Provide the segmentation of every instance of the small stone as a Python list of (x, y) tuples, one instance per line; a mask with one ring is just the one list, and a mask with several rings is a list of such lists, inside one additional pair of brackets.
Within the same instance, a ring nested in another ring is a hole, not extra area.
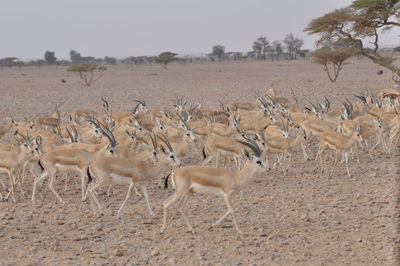
[(125, 252), (123, 248), (120, 247), (116, 249), (115, 252), (115, 256), (116, 256), (120, 257), (125, 255)]
[(158, 256), (160, 253), (158, 249), (156, 249), (151, 252), (151, 256)]

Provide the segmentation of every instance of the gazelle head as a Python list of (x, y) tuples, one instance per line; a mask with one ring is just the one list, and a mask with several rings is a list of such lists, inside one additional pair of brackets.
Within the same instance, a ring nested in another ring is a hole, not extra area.
[(180, 97), (182, 98), (177, 98), (174, 100), (174, 104), (173, 105), (175, 108), (176, 112), (181, 113), (184, 109), (185, 106), (187, 102), (185, 101), (184, 103), (184, 96)]
[(138, 107), (136, 109), (138, 110), (136, 110), (138, 113), (143, 112), (141, 113), (145, 113), (149, 110), (147, 110), (146, 102), (143, 100), (142, 100), (138, 99), (140, 100), (136, 100), (134, 101), (138, 103)]
[(282, 129), (282, 137), (287, 138), (289, 137), (289, 119), (287, 118), (285, 119), (281, 118), (281, 122), (282, 126), (281, 131)]
[(158, 118), (154, 119), (156, 120), (156, 125), (161, 132), (166, 133), (166, 131), (165, 126), (163, 121)]
[(248, 151), (244, 149), (244, 153), (251, 163), (253, 163), (263, 168), (269, 168), (268, 162), (266, 162), (262, 161), (260, 157), (261, 155), (261, 151), (259, 147), (255, 141), (250, 139), (246, 137), (243, 137), (247, 140), (245, 141), (236, 140), (240, 143), (250, 148), (252, 152), (249, 153)]
[(118, 156), (116, 154), (116, 149), (117, 143), (115, 138), (112, 132), (114, 128), (113, 126), (107, 126), (96, 119), (93, 119), (92, 124), (93, 122), (103, 134), (109, 141), (109, 143), (107, 147), (107, 153), (112, 156), (114, 157)]
[(188, 125), (186, 119), (183, 117), (177, 112), (176, 113), (179, 118), (181, 123), (180, 124), (181, 128), (185, 131), (185, 135), (191, 139), (192, 141), (196, 142), (197, 140), (197, 139), (194, 133), (193, 134), (193, 129)]
[(197, 108), (200, 108), (198, 107), (202, 105), (199, 104), (194, 104), (196, 105), (191, 105), (191, 106), (188, 113), (187, 117), (187, 121), (190, 121), (194, 120), (195, 112)]
[(361, 125), (357, 125), (356, 129), (355, 130), (355, 134), (357, 142), (361, 142), (363, 140), (362, 135), (362, 129)]
[[(17, 133), (18, 134), (15, 138), (21, 145), (27, 154), (28, 153), (34, 154), (35, 151), (33, 142), (33, 138), (30, 138), (28, 134), (25, 137), (23, 134)], [(18, 137), (19, 136), (21, 137)]]
[(159, 136), (158, 134), (157, 137), (163, 142), (164, 142), (168, 150), (164, 150), (162, 147), (162, 150), (170, 162), (175, 165), (179, 167), (180, 165), (181, 167), (181, 162), (180, 160), (175, 153), (173, 149), (173, 148), (165, 135)]
[(240, 127), (240, 122), (241, 120), (240, 115), (235, 115), (233, 118), (233, 126), (237, 129), (241, 128)]

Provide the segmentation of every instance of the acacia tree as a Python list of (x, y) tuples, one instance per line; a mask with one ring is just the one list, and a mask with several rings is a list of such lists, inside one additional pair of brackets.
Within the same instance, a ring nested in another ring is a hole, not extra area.
[(210, 55), (217, 57), (219, 62), (221, 62), (223, 57), (224, 57), (225, 53), (225, 46), (221, 45), (214, 45), (212, 49), (212, 54)]
[(55, 52), (50, 51), (46, 51), (44, 55), (44, 58), (47, 64), (55, 64), (57, 59), (57, 57), (55, 57)]
[[(392, 79), (400, 86), (400, 68), (394, 64), (395, 58), (381, 55), (379, 52), (379, 37), (382, 31), (390, 31), (392, 28), (400, 26), (400, 2), (397, 0), (354, 0), (350, 6), (343, 8), (337, 9), (318, 18), (313, 19), (304, 30), (310, 34), (318, 34), (319, 38), (316, 43), (318, 46), (325, 42), (333, 42), (341, 40), (351, 43), (356, 47), (363, 56), (369, 59), (373, 62), (390, 70), (393, 74)], [(372, 50), (367, 50), (364, 45), (365, 41), (371, 41), (373, 48)]]
[(70, 58), (72, 63), (75, 64), (79, 63), (81, 61), (81, 57), (82, 58), (80, 53), (74, 50), (72, 50), (68, 53), (70, 54)]
[(7, 57), (0, 59), (0, 66), (7, 66), (11, 68), (15, 63), (18, 58), (16, 57)]
[(160, 54), (155, 58), (155, 62), (159, 64), (165, 69), (167, 69), (167, 64), (177, 59), (174, 57), (178, 54), (171, 52), (169, 52), (167, 51)]
[(257, 56), (257, 58), (264, 60), (266, 59), (266, 55), (268, 51), (269, 53), (270, 48), (271, 48), (268, 41), (266, 37), (260, 37), (255, 41), (253, 43), (253, 47), (252, 47), (254, 52)]
[(283, 51), (282, 45), (283, 44), (279, 41), (276, 40), (272, 42), (272, 49), (274, 49), (277, 61), (278, 60), (279, 60), (281, 55)]
[(83, 63), (79, 63), (81, 64), (77, 64), (70, 66), (67, 70), (67, 71), (78, 74), (80, 78), (83, 83), (80, 85), (86, 86), (88, 87), (92, 85), (103, 76), (105, 70), (106, 72), (107, 68), (103, 66), (98, 66), (93, 64)]
[(300, 50), (303, 45), (304, 41), (301, 39), (296, 37), (291, 33), (290, 33), (286, 35), (283, 41), (283, 42), (285, 45), (289, 55), (289, 57), (288, 59), (292, 60), (297, 58), (297, 54), (302, 50)]
[(346, 48), (348, 47), (333, 49), (330, 47), (324, 47), (317, 50), (311, 54), (314, 62), (322, 65), (329, 78), (331, 82), (336, 82), (336, 81), (343, 66), (345, 61), (352, 56), (359, 52), (354, 48)]

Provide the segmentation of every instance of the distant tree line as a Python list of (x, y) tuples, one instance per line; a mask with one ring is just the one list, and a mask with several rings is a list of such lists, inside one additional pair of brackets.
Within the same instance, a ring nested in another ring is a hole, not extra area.
[[(226, 51), (225, 45), (217, 44), (212, 47), (211, 53), (198, 55), (179, 55), (170, 51), (163, 52), (156, 56), (132, 56), (120, 59), (114, 57), (106, 56), (103, 58), (98, 58), (91, 56), (83, 56), (76, 50), (69, 51), (69, 60), (62, 59), (58, 59), (54, 51), (46, 51), (42, 59), (32, 60), (25, 62), (20, 60), (16, 57), (10, 57), (0, 58), (0, 67), (10, 67), (35, 66), (40, 67), (44, 65), (69, 66), (80, 64), (105, 65), (115, 65), (122, 64), (131, 67), (135, 65), (148, 64), (159, 64), (166, 70), (169, 63), (174, 62), (180, 64), (188, 64), (196, 62), (204, 63), (207, 62), (238, 61), (255, 60), (268, 60), (272, 61), (285, 60), (295, 60), (299, 58), (305, 58), (310, 52), (306, 49), (302, 49), (304, 41), (293, 34), (289, 33), (281, 40), (268, 41), (267, 36), (260, 36), (252, 43), (251, 50), (247, 52)], [(332, 43), (325, 42), (320, 44), (323, 49), (315, 53), (311, 53), (315, 61), (325, 66), (332, 64), (336, 67), (333, 71), (334, 74), (336, 70), (341, 68), (343, 55), (346, 59), (350, 57), (349, 52), (344, 49), (332, 52)], [(385, 52), (400, 52), (400, 45), (391, 50), (385, 49)], [(336, 47), (346, 47), (349, 43), (341, 43), (335, 42)], [(334, 56), (339, 57), (339, 61), (331, 59), (334, 52)], [(337, 76), (333, 74), (331, 78), (336, 80)], [(373, 50), (369, 48), (364, 48), (364, 51)], [(315, 59), (316, 56), (320, 58)]]

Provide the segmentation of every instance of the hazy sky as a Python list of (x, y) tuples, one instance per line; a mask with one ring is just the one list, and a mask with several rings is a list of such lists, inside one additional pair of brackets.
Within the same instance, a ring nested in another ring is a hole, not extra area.
[[(316, 36), (310, 36), (302, 31), (310, 20), (336, 8), (347, 6), (352, 0), (183, 0), (2, 0), (0, 11), (0, 57), (13, 56), (20, 58), (41, 58), (46, 50), (56, 51), (56, 57), (68, 57), (69, 50), (74, 49), (83, 55), (100, 57), (107, 56), (154, 55), (167, 50), (181, 54), (208, 53), (214, 44), (224, 44), (227, 51), (251, 51), (252, 42), (259, 36), (267, 36), (269, 41), (282, 40), (287, 33), (291, 32), (305, 40), (304, 48), (313, 48)], [(400, 29), (382, 37), (382, 45), (400, 45)]]

